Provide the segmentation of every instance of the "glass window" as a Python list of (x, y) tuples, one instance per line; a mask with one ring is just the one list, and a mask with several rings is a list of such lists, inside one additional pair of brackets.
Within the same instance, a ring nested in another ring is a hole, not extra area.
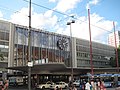
[(7, 32), (0, 32), (0, 40), (5, 40), (9, 41), (9, 33)]

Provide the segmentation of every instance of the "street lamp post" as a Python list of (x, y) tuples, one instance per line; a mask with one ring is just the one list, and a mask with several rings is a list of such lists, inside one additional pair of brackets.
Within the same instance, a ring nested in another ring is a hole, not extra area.
[(67, 25), (70, 25), (70, 48), (71, 54), (70, 52), (71, 65), (71, 82), (73, 88), (73, 66), (72, 53), (72, 35), (71, 24), (76, 22), (75, 21), (75, 20), (70, 21), (72, 22), (67, 22)]

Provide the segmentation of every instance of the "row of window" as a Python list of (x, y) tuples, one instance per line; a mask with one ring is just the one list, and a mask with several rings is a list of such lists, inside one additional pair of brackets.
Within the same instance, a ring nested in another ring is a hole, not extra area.
[[(111, 57), (104, 56), (93, 54), (92, 53), (92, 58), (98, 60), (110, 60)], [(77, 57), (84, 58), (90, 58), (90, 54), (88, 53), (81, 52), (77, 52)]]
[(9, 39), (9, 34), (10, 33), (6, 32), (6, 30), (0, 30), (0, 60), (4, 62), (7, 62), (8, 60), (8, 53)]
[[(57, 44), (57, 42), (58, 40), (63, 38), (63, 37), (63, 36), (58, 35), (54, 34), (49, 34), (45, 32), (37, 31), (35, 31), (31, 30), (31, 46), (37, 47), (41, 47), (54, 49), (58, 49)], [(15, 33), (15, 44), (28, 45), (28, 30), (26, 29), (17, 27)], [(70, 41), (69, 43), (69, 38), (68, 38), (64, 37), (65, 38), (66, 38), (66, 40), (68, 44), (68, 46), (64, 49), (68, 51), (69, 51), (69, 45)]]
[[(92, 47), (95, 48), (105, 50), (114, 51), (114, 47), (107, 45), (94, 42), (92, 42)], [(85, 40), (80, 39), (82, 40), (76, 39), (76, 45), (80, 46), (84, 46), (89, 47), (89, 43), (90, 45), (89, 41)]]
[[(109, 50), (96, 48), (92, 48), (92, 52), (94, 53), (107, 55), (114, 55), (115, 53), (115, 51), (113, 50)], [(90, 50), (88, 46), (76, 46), (76, 51), (91, 52), (90, 51)]]
[(4, 40), (9, 41), (9, 33), (7, 32), (0, 32), (0, 40)]
[[(80, 65), (86, 66), (91, 65), (90, 60), (85, 60), (77, 59), (77, 66), (82, 66)], [(102, 66), (109, 65), (109, 63), (108, 62), (100, 61), (93, 61), (92, 64), (95, 65), (101, 66), (104, 65)]]

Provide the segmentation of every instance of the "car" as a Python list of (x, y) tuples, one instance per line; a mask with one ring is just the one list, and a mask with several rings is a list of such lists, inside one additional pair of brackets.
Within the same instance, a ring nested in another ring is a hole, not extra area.
[(104, 82), (104, 87), (108, 88), (106, 87), (112, 87), (112, 82)]
[(57, 82), (51, 85), (50, 88), (51, 89), (55, 89), (64, 88), (68, 88), (68, 84), (62, 81), (61, 82)]
[(53, 82), (49, 81), (48, 82), (37, 85), (36, 89), (43, 89), (41, 90), (45, 89), (49, 89), (52, 84), (55, 84)]
[(118, 81), (118, 86), (120, 86), (120, 81)]
[(116, 87), (115, 90), (120, 90), (120, 87)]
[(80, 80), (75, 80), (73, 83), (73, 85), (78, 86), (80, 86)]

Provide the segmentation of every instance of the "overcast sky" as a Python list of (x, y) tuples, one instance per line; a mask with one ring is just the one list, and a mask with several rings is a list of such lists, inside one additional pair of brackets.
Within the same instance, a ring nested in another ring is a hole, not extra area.
[[(70, 34), (70, 26), (67, 26), (66, 23), (74, 19), (68, 16), (74, 16), (75, 23), (71, 25), (72, 31), (72, 36), (89, 40), (88, 12), (88, 9), (90, 9), (91, 25), (91, 29), (92, 41), (96, 41), (98, 42), (107, 44), (108, 36), (109, 33), (113, 32), (113, 21), (115, 22), (116, 30), (120, 30), (120, 14), (119, 10), (120, 6), (120, 0), (33, 0), (31, 1), (35, 4), (32, 4), (32, 27), (42, 29), (44, 29), (48, 31), (68, 35)], [(27, 1), (28, 0), (0, 0), (0, 18), (1, 20), (5, 20), (18, 24), (26, 26), (28, 26), (28, 18), (29, 8), (28, 10), (29, 5)], [(54, 10), (56, 11), (58, 12), (54, 12)]]

